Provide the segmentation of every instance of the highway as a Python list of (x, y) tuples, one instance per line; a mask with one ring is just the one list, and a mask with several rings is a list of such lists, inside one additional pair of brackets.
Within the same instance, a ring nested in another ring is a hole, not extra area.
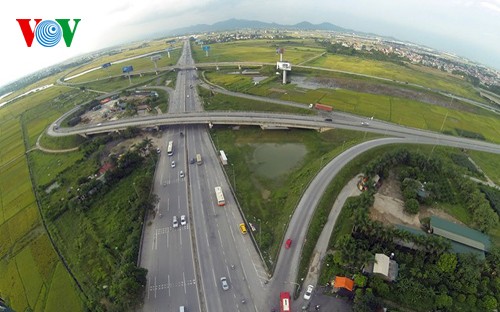
[[(187, 171), (186, 141), (180, 136), (181, 127), (173, 127), (163, 132), (160, 147), (161, 153), (155, 174), (153, 192), (159, 196), (159, 202), (154, 216), (148, 216), (144, 230), (140, 259), (140, 266), (148, 269), (147, 282), (147, 288), (144, 301), (143, 311), (178, 311), (180, 305), (188, 306), (193, 311), (201, 311), (199, 296), (199, 288), (195, 260), (193, 256), (192, 221), (188, 195), (188, 177), (180, 177), (180, 171)], [(171, 96), (169, 111), (185, 111), (184, 89), (176, 89)], [(172, 156), (167, 155), (167, 141), (174, 141), (174, 152)], [(187, 224), (182, 226), (179, 219), (184, 214), (187, 218)], [(174, 215), (178, 220), (178, 227), (174, 228), (173, 223)], [(182, 81), (183, 77), (179, 74), (178, 80)], [(172, 160), (176, 163), (175, 167), (171, 166)]]
[[(154, 191), (160, 198), (157, 216), (147, 221), (152, 223), (144, 231), (140, 265), (148, 269), (148, 289), (142, 311), (176, 311), (180, 305), (184, 305), (190, 311), (257, 311), (250, 292), (249, 283), (263, 285), (258, 276), (262, 275), (262, 281), (267, 278), (265, 271), (260, 265), (260, 260), (248, 237), (239, 233), (238, 225), (242, 220), (217, 156), (211, 143), (206, 125), (178, 126), (168, 127), (162, 138), (162, 152), (155, 176)], [(177, 84), (170, 100), (169, 115), (183, 115), (187, 111), (202, 111), (201, 105), (194, 87), (197, 81), (196, 70), (187, 70), (178, 72)], [(227, 203), (223, 208), (216, 205), (214, 186), (222, 186)], [(187, 226), (174, 229), (171, 224), (174, 214), (178, 219), (182, 213), (188, 217)], [(192, 63), (189, 47), (186, 43), (179, 62), (185, 64)], [(169, 157), (166, 153), (166, 142), (170, 140), (174, 141), (174, 154)], [(189, 160), (199, 153), (203, 158), (203, 165), (191, 164)], [(221, 288), (220, 278), (224, 276), (229, 280), (229, 290), (225, 291)], [(175, 169), (170, 166), (172, 159), (177, 163)], [(179, 177), (180, 169), (186, 173), (184, 178)]]
[[(335, 113), (321, 116), (250, 112), (203, 112), (194, 86), (199, 82), (188, 44), (186, 42), (178, 65), (187, 69), (179, 71), (175, 90), (170, 99), (169, 114), (121, 120), (71, 128), (61, 128), (59, 119), (48, 130), (49, 135), (60, 136), (75, 134), (88, 134), (120, 130), (130, 126), (150, 126), (167, 125), (168, 129), (163, 133), (162, 144), (174, 140), (175, 152), (170, 158), (166, 154), (166, 146), (162, 146), (162, 151), (155, 177), (154, 191), (160, 198), (158, 210), (162, 217), (157, 216), (145, 227), (140, 265), (149, 270), (147, 291), (143, 311), (174, 311), (180, 305), (186, 305), (189, 311), (267, 311), (278, 306), (279, 292), (285, 290), (292, 292), (296, 278), (302, 243), (315, 207), (325, 188), (345, 164), (360, 153), (376, 146), (394, 143), (410, 143), (444, 145), (490, 152), (500, 154), (500, 146), (496, 144), (449, 136), (406, 127), (370, 119), (368, 127), (360, 124), (367, 118)], [(285, 237), (293, 239), (292, 249), (281, 249), (274, 274), (267, 284), (268, 277), (248, 235), (239, 233), (238, 225), (243, 220), (224, 174), (215, 149), (209, 137), (207, 124), (277, 125), (291, 127), (316, 129), (325, 128), (338, 128), (377, 133), (395, 137), (369, 141), (349, 149), (330, 162), (316, 177), (305, 191), (291, 219)], [(214, 186), (222, 186), (227, 204), (222, 207), (216, 206)], [(182, 214), (188, 215), (188, 225), (174, 229), (172, 225), (172, 218)], [(220, 279), (223, 275), (228, 278), (230, 288), (226, 292), (221, 288)], [(203, 165), (188, 163), (199, 152), (203, 157)], [(298, 310), (301, 300), (293, 303), (293, 311)], [(178, 176), (181, 169), (187, 174), (183, 179)], [(175, 168), (169, 167), (172, 159), (177, 163)]]

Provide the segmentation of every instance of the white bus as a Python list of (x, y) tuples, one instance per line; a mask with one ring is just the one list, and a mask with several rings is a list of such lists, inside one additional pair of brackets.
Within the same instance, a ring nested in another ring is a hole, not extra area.
[(169, 141), (168, 144), (167, 150), (167, 154), (168, 156), (172, 156), (173, 154), (173, 141)]
[(223, 189), (219, 186), (215, 187), (215, 190), (217, 201), (218, 206), (223, 206), (225, 205), (225, 201), (224, 196), (222, 190)]

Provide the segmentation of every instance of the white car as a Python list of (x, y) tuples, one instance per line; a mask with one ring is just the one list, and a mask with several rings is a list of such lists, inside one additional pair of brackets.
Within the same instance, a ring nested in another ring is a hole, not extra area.
[(361, 125), (365, 126), (369, 126), (369, 123), (367, 122), (361, 122)]
[(312, 285), (308, 285), (305, 293), (304, 294), (303, 298), (306, 300), (309, 300), (311, 297), (313, 290), (314, 286)]
[(175, 168), (176, 164), (175, 161), (172, 161), (171, 163), (171, 167), (174, 168)]
[(177, 228), (179, 226), (178, 221), (176, 216), (173, 216), (173, 228)]
[(185, 226), (187, 224), (186, 217), (185, 215), (181, 215), (180, 220), (180, 222), (181, 226)]
[(181, 170), (179, 173), (179, 177), (181, 178), (185, 178), (183, 177), (185, 176), (183, 171)]
[(159, 148), (157, 148), (157, 154), (160, 154), (161, 153), (161, 149)]
[(227, 281), (227, 278), (226, 277), (222, 277), (220, 278), (222, 289), (226, 291), (229, 290), (229, 285)]

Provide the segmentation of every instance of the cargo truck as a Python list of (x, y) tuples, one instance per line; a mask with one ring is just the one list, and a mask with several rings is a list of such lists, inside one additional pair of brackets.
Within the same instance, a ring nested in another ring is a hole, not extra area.
[(326, 111), (333, 111), (333, 108), (330, 106), (317, 103), (314, 105), (315, 109)]

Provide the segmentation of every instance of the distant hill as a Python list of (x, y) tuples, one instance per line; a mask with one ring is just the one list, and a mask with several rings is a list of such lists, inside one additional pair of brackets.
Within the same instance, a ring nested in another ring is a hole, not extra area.
[(350, 33), (357, 32), (350, 29), (346, 29), (336, 25), (329, 23), (313, 24), (305, 21), (294, 25), (286, 25), (249, 20), (233, 19), (229, 19), (229, 20), (218, 22), (211, 25), (206, 24), (202, 24), (181, 28), (175, 29), (169, 32), (170, 35), (180, 35), (193, 33), (225, 31), (241, 29), (286, 29), (295, 30), (293, 29), (302, 30), (324, 30)]

